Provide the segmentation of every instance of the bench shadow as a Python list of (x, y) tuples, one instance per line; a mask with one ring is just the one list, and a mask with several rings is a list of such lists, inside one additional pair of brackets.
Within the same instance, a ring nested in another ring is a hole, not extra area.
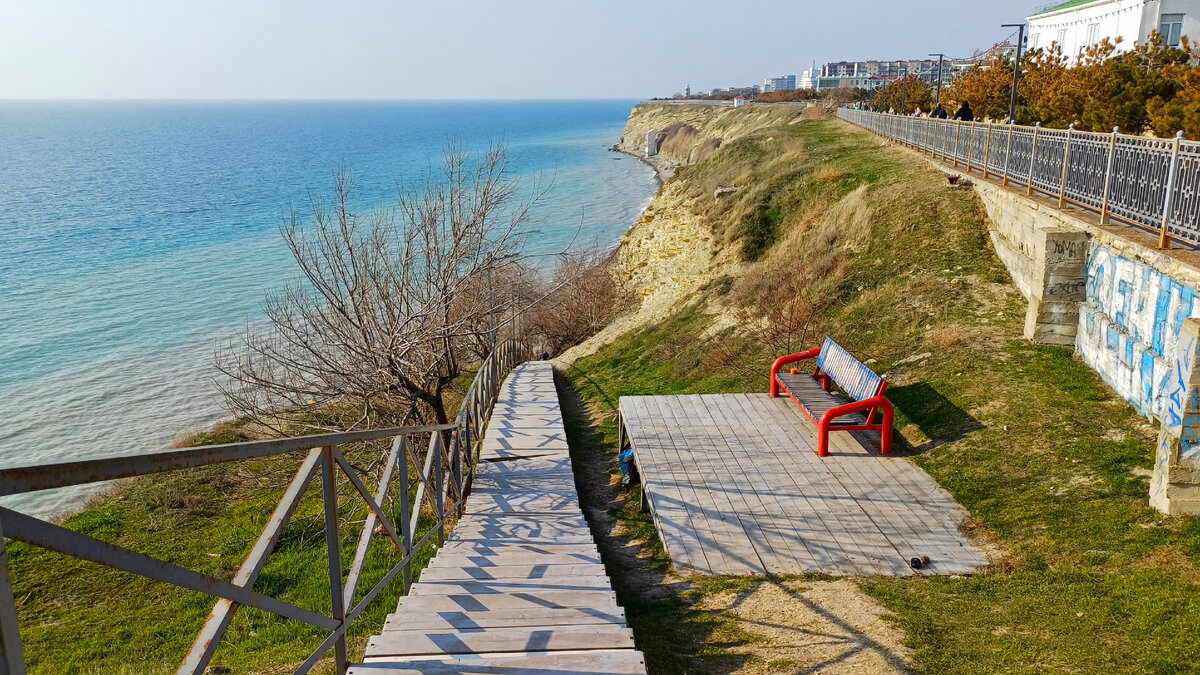
[(886, 394), (897, 410), (914, 423), (929, 440), (917, 445), (908, 444), (898, 433), (893, 437), (897, 446), (913, 454), (921, 453), (943, 444), (959, 440), (968, 434), (986, 428), (983, 424), (952, 402), (925, 381), (908, 385), (889, 387)]

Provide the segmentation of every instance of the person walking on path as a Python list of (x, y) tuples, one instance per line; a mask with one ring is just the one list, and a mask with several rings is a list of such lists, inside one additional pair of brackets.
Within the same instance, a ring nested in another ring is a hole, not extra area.
[(968, 102), (964, 101), (959, 109), (955, 114), (955, 119), (963, 121), (972, 122), (974, 118), (973, 112), (970, 107)]
[(934, 109), (930, 114), (930, 118), (941, 119), (947, 119), (947, 113), (943, 106), (939, 102)]

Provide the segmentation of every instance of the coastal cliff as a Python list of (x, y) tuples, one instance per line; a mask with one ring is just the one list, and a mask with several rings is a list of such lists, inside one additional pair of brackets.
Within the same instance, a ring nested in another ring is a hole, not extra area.
[[(723, 245), (721, 220), (736, 219), (729, 206), (735, 206), (742, 196), (737, 194), (736, 175), (716, 175), (701, 169), (676, 173), (680, 169), (715, 160), (723, 146), (766, 130), (786, 128), (803, 120), (805, 108), (793, 106), (747, 106), (736, 108), (726, 105), (644, 103), (633, 107), (617, 150), (639, 157), (653, 165), (664, 183), (635, 226), (622, 237), (616, 256), (614, 276), (619, 284), (636, 299), (636, 310), (619, 317), (601, 332), (559, 357), (561, 362), (570, 363), (631, 330), (654, 323), (678, 309), (679, 304), (717, 277), (738, 274), (742, 265), (734, 248)], [(646, 135), (651, 131), (657, 132), (658, 154), (646, 157)], [(718, 184), (726, 178), (731, 184)]]

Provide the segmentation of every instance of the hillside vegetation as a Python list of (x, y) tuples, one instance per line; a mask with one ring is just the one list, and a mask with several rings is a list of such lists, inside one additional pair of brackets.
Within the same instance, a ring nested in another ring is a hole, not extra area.
[[(607, 333), (572, 356), (564, 376), (586, 405), (567, 420), (578, 463), (597, 458), (610, 462), (616, 443), (614, 410), (623, 395), (765, 391), (771, 360), (831, 336), (889, 379), (889, 396), (896, 405), (899, 448), (955, 496), (973, 515), (963, 527), (994, 559), (990, 568), (971, 578), (862, 578), (856, 585), (887, 608), (903, 630), (917, 671), (943, 673), (1046, 672), (1189, 672), (1200, 669), (1200, 520), (1164, 517), (1146, 505), (1155, 431), (1067, 350), (1033, 345), (1021, 338), (1025, 304), (989, 245), (985, 212), (969, 186), (950, 187), (938, 171), (911, 155), (834, 119), (771, 126), (724, 145), (704, 162), (680, 169), (652, 207), (657, 223), (684, 221), (709, 230), (708, 272), (671, 310)], [(695, 578), (666, 586), (645, 581), (667, 574), (651, 523), (637, 510), (637, 487), (592, 504), (617, 519), (606, 554), (652, 672), (795, 672), (807, 666), (783, 642), (813, 641), (801, 626), (783, 640), (710, 605), (714, 593), (747, 597), (768, 580)], [(628, 235), (630, 251), (648, 231), (657, 239), (672, 236), (665, 226)], [(724, 185), (740, 186), (731, 196), (714, 197), (714, 189)]]

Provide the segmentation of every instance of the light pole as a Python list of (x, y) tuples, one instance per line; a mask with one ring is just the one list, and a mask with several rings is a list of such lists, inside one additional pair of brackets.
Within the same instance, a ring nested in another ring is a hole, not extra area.
[(1020, 24), (1003, 24), (1002, 27), (1018, 27), (1018, 37), (1014, 62), (1014, 69), (1009, 111), (1008, 116), (1010, 124), (1015, 124), (1015, 109), (1017, 101), (1018, 84), (1020, 75), (1020, 68), (1021, 56), (1024, 39), (1024, 33), (1025, 23)]
[(907, 68), (902, 66), (901, 71), (902, 92), (901, 111), (901, 115), (903, 116), (907, 114), (906, 109), (906, 90)]
[(945, 54), (941, 53), (930, 53), (929, 56), (939, 56), (938, 65), (938, 72), (936, 90), (936, 96), (935, 107), (940, 105), (940, 92), (942, 84), (943, 65)]

